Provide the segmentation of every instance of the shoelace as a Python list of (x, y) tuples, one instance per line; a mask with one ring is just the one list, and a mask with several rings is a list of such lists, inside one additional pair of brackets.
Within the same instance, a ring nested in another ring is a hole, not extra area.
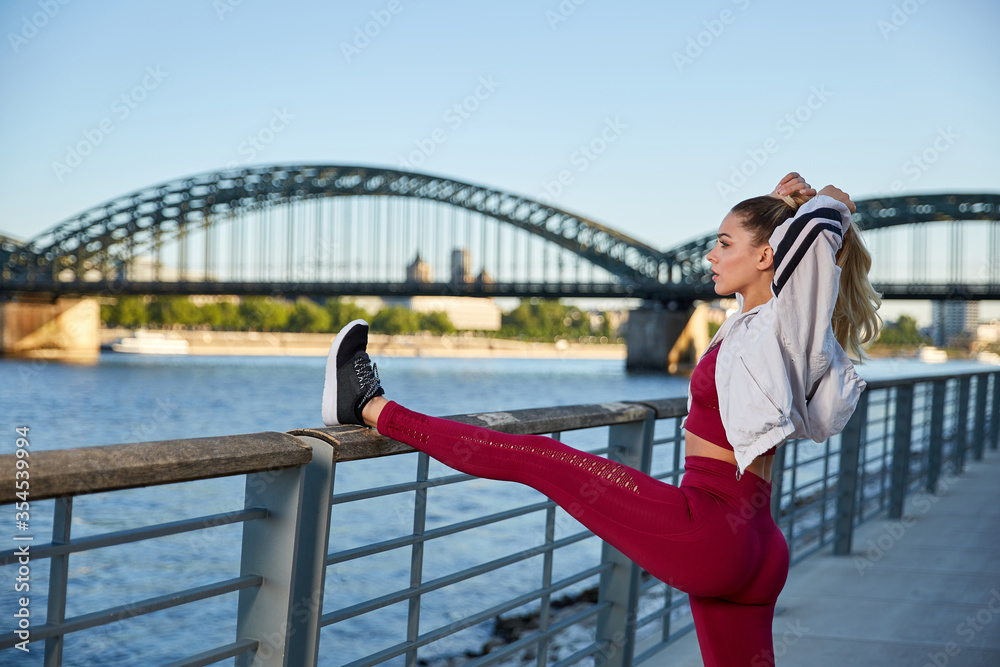
[(355, 370), (359, 381), (359, 387), (362, 397), (362, 402), (366, 402), (376, 394), (380, 386), (380, 380), (376, 364), (368, 359), (358, 356), (354, 361)]

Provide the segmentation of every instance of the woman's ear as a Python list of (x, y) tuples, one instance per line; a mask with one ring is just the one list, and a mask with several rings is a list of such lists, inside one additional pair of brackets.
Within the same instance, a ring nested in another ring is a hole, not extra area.
[(769, 244), (765, 243), (761, 248), (758, 257), (757, 264), (757, 268), (762, 271), (770, 269), (773, 269), (773, 250)]

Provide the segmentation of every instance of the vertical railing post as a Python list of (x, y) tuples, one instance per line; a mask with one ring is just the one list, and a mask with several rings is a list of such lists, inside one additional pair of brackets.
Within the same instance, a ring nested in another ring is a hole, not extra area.
[(855, 410), (841, 435), (841, 446), (838, 477), (837, 514), (835, 520), (834, 544), (833, 551), (834, 555), (849, 555), (851, 551), (858, 478), (859, 457), (863, 436), (867, 423), (868, 390), (864, 390), (860, 397)]
[[(46, 625), (58, 625), (64, 622), (68, 576), (68, 565), (69, 553), (50, 557), (50, 572), (48, 588)], [(70, 542), (71, 532), (73, 496), (64, 496), (55, 498), (52, 539), (52, 544), (64, 544)], [(64, 639), (63, 635), (58, 635), (45, 640), (44, 667), (59, 667), (62, 663)]]
[[(632, 665), (638, 607), (640, 570), (638, 566), (622, 553), (605, 542), (602, 548), (602, 563), (611, 563), (613, 567), (601, 574), (599, 586), (599, 602), (611, 602), (610, 607), (602, 611), (598, 617), (596, 639), (604, 644), (602, 651), (603, 660), (597, 659), (594, 663), (606, 667), (626, 667)], [(646, 418), (641, 421), (612, 425), (609, 430), (609, 459), (642, 470), (646, 452), (651, 452), (655, 413), (652, 409), (645, 408)]]
[(926, 492), (934, 494), (936, 491), (937, 482), (940, 476), (942, 461), (944, 415), (947, 380), (934, 380), (932, 386), (932, 398), (930, 418), (930, 430), (928, 446), (928, 466)]
[(771, 490), (770, 509), (773, 520), (775, 524), (779, 523), (781, 507), (781, 498), (783, 490), (783, 486), (786, 450), (793, 444), (787, 441), (784, 445), (778, 447), (772, 460), (771, 479)]
[(992, 404), (990, 414), (990, 434), (991, 449), (997, 450), (1000, 443), (1000, 371), (992, 373)]
[(974, 425), (973, 436), (973, 457), (975, 461), (982, 461), (983, 457), (984, 442), (986, 437), (986, 412), (988, 375), (986, 373), (976, 374), (976, 396)]
[(957, 416), (956, 448), (955, 453), (956, 473), (964, 472), (965, 457), (968, 440), (968, 407), (970, 391), (970, 376), (966, 375), (959, 378), (959, 400)]
[(304, 468), (304, 473), (297, 555), (297, 561), (294, 565), (294, 578), (290, 594), (291, 616), (287, 634), (288, 665), (312, 667), (318, 663), (320, 620), (322, 615), (326, 568), (326, 558), (329, 551), (329, 536), (332, 496), (336, 469), (335, 448), (332, 444), (312, 436), (298, 435), (299, 439), (312, 449), (312, 459)]
[[(427, 489), (426, 486), (416, 489), (413, 517), (412, 533), (415, 538), (423, 537), (425, 530), (426, 523)], [(409, 586), (412, 591), (420, 588), (423, 580), (423, 568), (424, 542), (420, 540), (415, 540), (411, 549), (410, 577)], [(419, 625), (421, 596), (417, 594), (409, 598), (407, 619), (406, 640), (414, 643), (419, 637)], [(417, 459), (417, 467), (416, 482), (420, 483), (428, 480), (430, 456), (423, 452), (419, 452)], [(413, 649), (405, 654), (405, 667), (417, 667), (418, 663), (417, 649)]]
[(890, 489), (890, 499), (888, 513), (889, 519), (898, 519), (902, 517), (904, 501), (909, 478), (912, 431), (912, 417), (914, 393), (914, 385), (908, 383), (896, 386), (896, 394), (893, 447), (893, 456), (891, 466)]
[(260, 575), (264, 580), (259, 588), (241, 589), (238, 600), (237, 640), (252, 639), (258, 642), (257, 651), (236, 657), (236, 667), (289, 667), (286, 637), (292, 621), (291, 598), (299, 546), (300, 522), (306, 466), (255, 473), (246, 475), (245, 508), (267, 508), (268, 517), (244, 523), (241, 557), (241, 575)]

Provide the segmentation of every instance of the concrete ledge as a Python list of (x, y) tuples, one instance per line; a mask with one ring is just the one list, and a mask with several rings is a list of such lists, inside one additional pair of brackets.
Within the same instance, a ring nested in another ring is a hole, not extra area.
[[(64, 450), (31, 451), (29, 459), (29, 497), (32, 501), (68, 495), (75, 495), (204, 479), (306, 465), (312, 458), (311, 448), (292, 436), (275, 431), (250, 434), (76, 448)], [(0, 456), (0, 505), (18, 501), (16, 494), (16, 458), (14, 454)]]

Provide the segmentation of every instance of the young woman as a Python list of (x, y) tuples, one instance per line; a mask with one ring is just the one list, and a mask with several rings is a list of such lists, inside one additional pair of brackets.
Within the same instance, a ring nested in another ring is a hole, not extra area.
[(850, 220), (854, 205), (846, 194), (830, 185), (817, 194), (797, 173), (790, 173), (771, 195), (742, 201), (722, 220), (716, 245), (708, 254), (718, 295), (736, 294), (739, 308), (719, 330), (692, 373), (685, 421), (685, 473), (679, 488), (543, 436), (509, 435), (416, 413), (385, 399), (376, 368), (366, 353), (368, 325), (360, 319), (349, 324), (335, 338), (328, 359), (322, 409), (326, 425), (355, 424), (377, 428), (380, 434), (410, 445), (457, 470), (481, 477), (523, 483), (547, 495), (588, 528), (660, 580), (688, 594), (703, 658), (707, 667), (773, 666), (772, 625), (775, 603), (787, 576), (789, 559), (786, 541), (770, 516), (770, 468), (775, 448), (791, 437), (809, 437), (820, 442), (843, 429), (864, 387), (844, 349), (863, 359), (863, 346), (877, 335), (879, 297), (867, 279), (870, 257)]

